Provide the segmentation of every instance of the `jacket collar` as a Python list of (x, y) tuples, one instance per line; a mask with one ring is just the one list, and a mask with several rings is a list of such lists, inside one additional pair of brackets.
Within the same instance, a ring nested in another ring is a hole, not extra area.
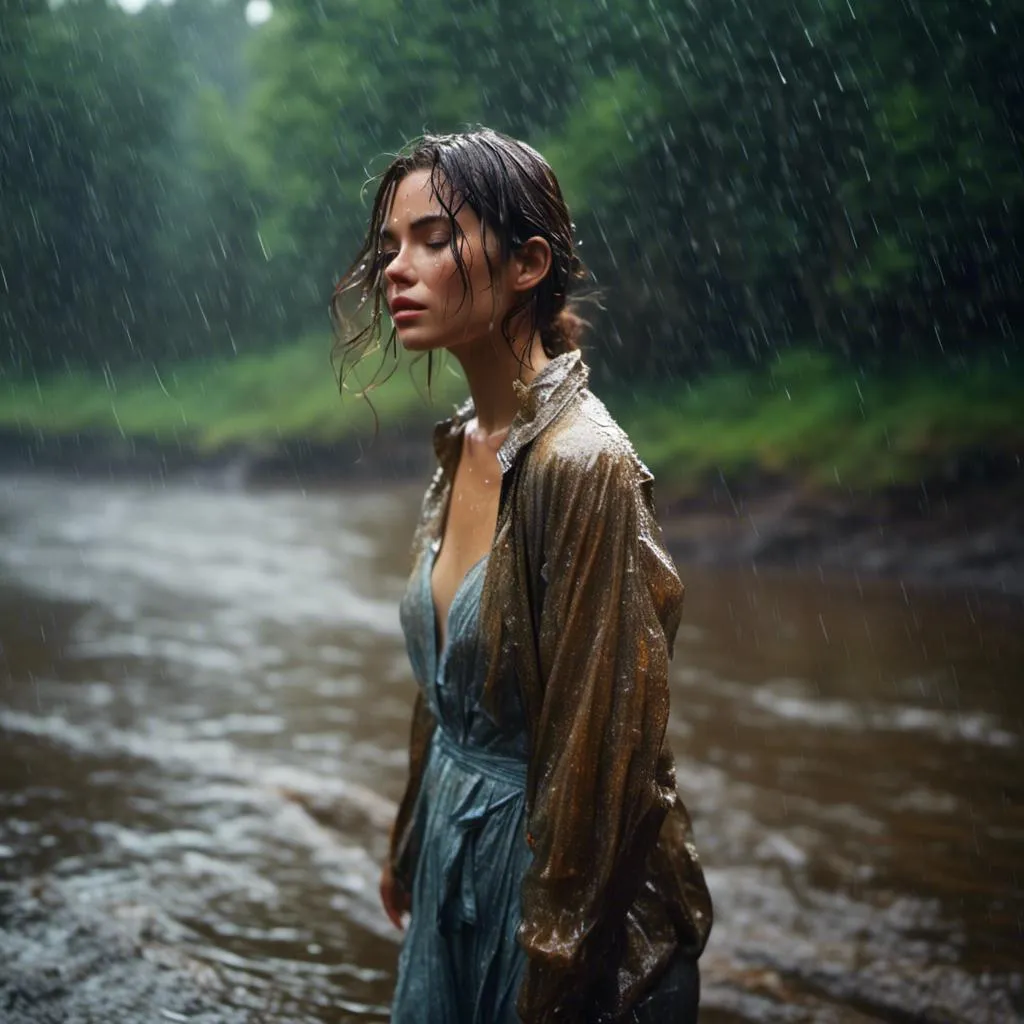
[[(527, 384), (514, 380), (513, 385), (520, 407), (510, 427), (509, 433), (496, 454), (504, 475), (513, 466), (520, 451), (538, 436), (541, 432), (587, 384), (589, 369), (582, 361), (580, 351), (570, 351), (555, 357)], [(436, 425), (434, 432), (434, 448), (439, 462), (447, 478), (451, 479), (459, 459), (463, 432), (466, 422), (476, 414), (471, 397), (457, 408), (452, 416)]]

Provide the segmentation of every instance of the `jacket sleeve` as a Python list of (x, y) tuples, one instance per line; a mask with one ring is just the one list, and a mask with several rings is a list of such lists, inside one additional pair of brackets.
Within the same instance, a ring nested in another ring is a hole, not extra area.
[(546, 580), (540, 611), (538, 655), (544, 688), (531, 756), (527, 827), (533, 858), (522, 888), (522, 922), (518, 938), (529, 958), (517, 1005), (526, 1024), (590, 1020), (587, 1007), (601, 983), (602, 962), (643, 879), (645, 862), (667, 811), (676, 800), (673, 770), (657, 770), (668, 717), (668, 665), (681, 607), (682, 588), (654, 517), (650, 475), (633, 454), (617, 448), (599, 449), (591, 459), (566, 459), (543, 488), (545, 511), (542, 578)]
[(422, 691), (418, 688), (410, 732), (409, 755), (409, 774), (405, 792), (400, 802), (395, 822), (391, 831), (389, 859), (395, 881), (409, 894), (412, 890), (412, 883), (422, 839), (422, 824), (419, 812), (421, 783), (426, 760), (436, 723)]

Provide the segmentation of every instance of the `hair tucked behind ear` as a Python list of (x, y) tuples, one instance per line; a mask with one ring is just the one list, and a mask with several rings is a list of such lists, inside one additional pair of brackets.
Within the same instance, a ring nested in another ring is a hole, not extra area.
[[(484, 231), (498, 240), (500, 263), (504, 265), (519, 246), (535, 236), (547, 240), (552, 256), (550, 273), (531, 291), (520, 298), (505, 315), (500, 328), (507, 342), (513, 342), (513, 326), (525, 314), (531, 335), (538, 333), (545, 353), (550, 357), (578, 348), (586, 323), (568, 303), (569, 290), (586, 273), (576, 254), (570, 216), (554, 171), (537, 151), (526, 144), (487, 128), (444, 136), (425, 136), (411, 143), (382, 173), (374, 200), (368, 232), (352, 265), (335, 290), (330, 308), (337, 339), (333, 354), (341, 354), (340, 380), (343, 386), (346, 372), (366, 354), (380, 347), (384, 289), (384, 264), (377, 241), (399, 182), (414, 170), (429, 170), (432, 190), (451, 223), (451, 251), (465, 290), (470, 288), (469, 278), (460, 250), (455, 216), (464, 203), (481, 219)], [(354, 319), (365, 324), (357, 331), (345, 315), (345, 305), (354, 298)], [(396, 336), (393, 329), (385, 343), (385, 351), (396, 352)], [(500, 267), (490, 266), (492, 284)]]

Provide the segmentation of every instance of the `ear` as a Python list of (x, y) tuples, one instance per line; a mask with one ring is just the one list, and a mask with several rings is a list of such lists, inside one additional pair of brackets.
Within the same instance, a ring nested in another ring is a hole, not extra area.
[(536, 287), (549, 273), (552, 262), (552, 255), (549, 243), (541, 236), (534, 236), (520, 245), (512, 255), (513, 273), (512, 288), (518, 292), (529, 291)]

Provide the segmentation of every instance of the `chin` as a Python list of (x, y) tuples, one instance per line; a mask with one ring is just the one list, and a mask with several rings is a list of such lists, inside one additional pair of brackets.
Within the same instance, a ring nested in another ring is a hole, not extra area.
[(415, 330), (411, 330), (406, 332), (398, 331), (397, 338), (402, 347), (407, 351), (414, 352), (424, 352), (444, 347), (440, 340), (425, 333), (420, 333)]
[(406, 337), (398, 333), (398, 340), (403, 349), (407, 351), (427, 351), (431, 346), (420, 339)]

